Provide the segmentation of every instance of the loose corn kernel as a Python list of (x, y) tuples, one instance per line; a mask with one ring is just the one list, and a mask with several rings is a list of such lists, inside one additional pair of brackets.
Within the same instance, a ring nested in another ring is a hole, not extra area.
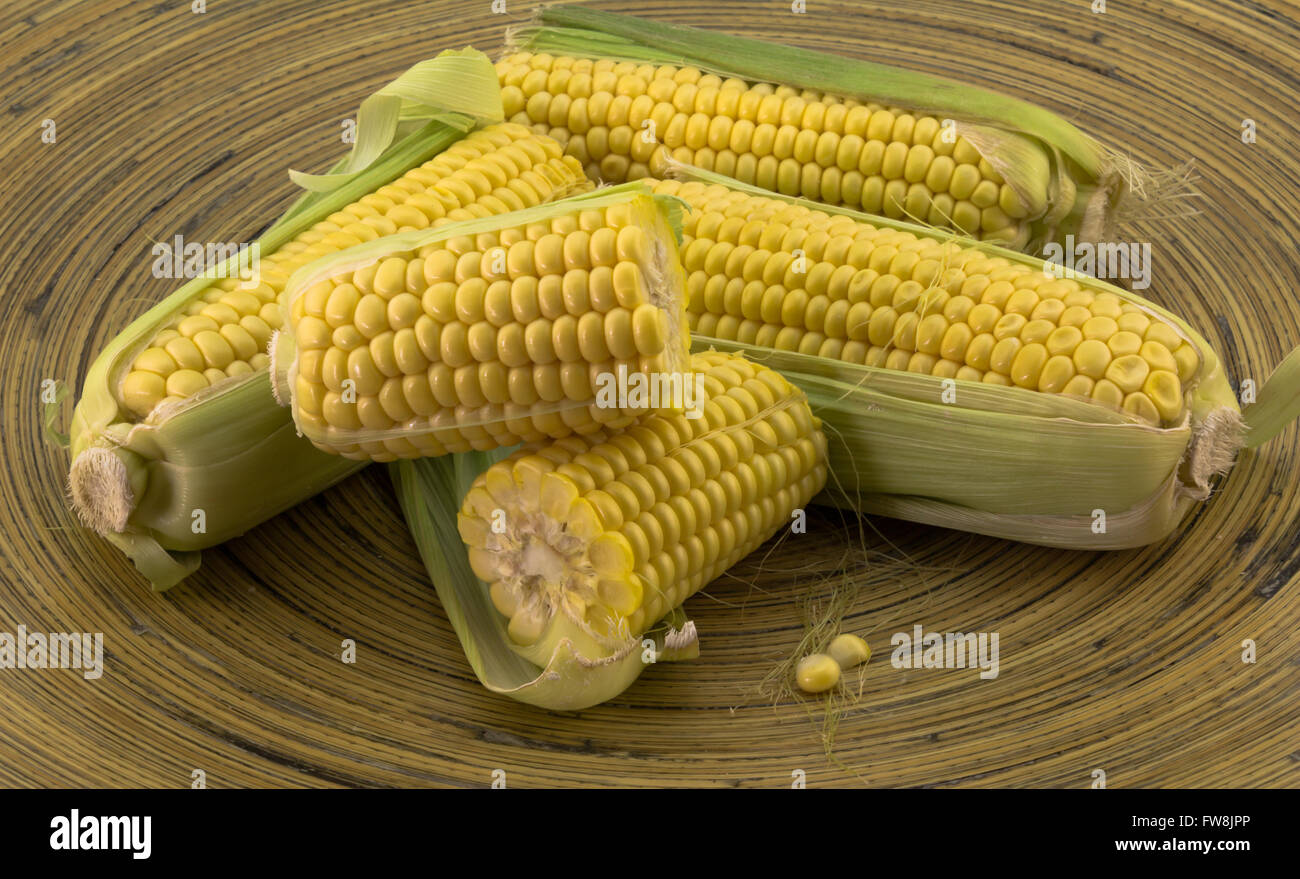
[(827, 651), (834, 660), (840, 669), (847, 670), (868, 661), (871, 654), (869, 646), (865, 640), (855, 634), (843, 633), (835, 637), (831, 642)]
[(841, 667), (832, 656), (825, 654), (812, 654), (800, 660), (796, 667), (795, 675), (797, 684), (801, 690), (813, 694), (825, 692), (835, 687), (839, 682), (841, 674)]

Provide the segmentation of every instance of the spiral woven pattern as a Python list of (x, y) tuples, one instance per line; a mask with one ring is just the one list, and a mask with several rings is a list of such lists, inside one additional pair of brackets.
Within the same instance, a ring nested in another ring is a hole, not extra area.
[[(485, 786), (503, 769), (508, 786), (789, 786), (801, 769), (809, 786), (1090, 786), (1101, 769), (1109, 786), (1300, 786), (1300, 527), (1297, 427), (1241, 461), (1169, 542), (1108, 554), (1048, 550), (879, 518), (860, 524), (814, 510), (807, 533), (768, 544), (686, 605), (702, 636), (699, 660), (653, 666), (617, 700), (576, 714), (547, 713), (492, 694), (477, 683), (427, 579), (383, 468), (375, 467), (206, 555), (198, 573), (170, 593), (155, 595), (123, 556), (79, 525), (64, 503), (67, 452), (45, 442), (39, 396), (47, 378), (79, 388), (98, 349), (174, 284), (150, 276), (153, 240), (249, 241), (294, 199), (285, 169), (322, 170), (340, 154), (339, 127), (363, 98), (419, 59), (469, 44), (495, 55), (507, 26), (525, 20), (523, 0), (497, 16), (489, 0), (369, 3), (225, 0), (200, 13), (150, 2), (15, 3), (0, 11), (0, 243), (0, 438), (0, 631), (104, 632), (105, 674), (88, 682), (75, 670), (0, 670), (0, 785), (189, 786), (197, 769), (211, 786)], [(1282, 0), (1129, 0), (1097, 15), (1085, 3), (1020, 0), (810, 2), (804, 15), (770, 2), (601, 4), (606, 8), (914, 67), (1022, 96), (1057, 111), (1107, 144), (1155, 166), (1194, 161), (1204, 198), (1192, 219), (1140, 221), (1126, 233), (1153, 246), (1155, 281), (1144, 295), (1183, 314), (1223, 355), (1232, 379), (1262, 381), (1300, 337), (1300, 175), (1295, 148), (1300, 10)], [(803, 604), (837, 574), (860, 578), (885, 556), (899, 573), (858, 589), (843, 626), (871, 643), (872, 662), (847, 677), (856, 698), (840, 715), (831, 761), (824, 755), (820, 700), (764, 699), (755, 688), (803, 637)], [(998, 632), (1001, 673), (986, 681), (974, 670), (894, 669), (889, 638), (918, 624), (928, 631)], [(356, 663), (341, 662), (344, 639), (356, 641)], [(1245, 119), (1255, 121), (1256, 143), (1241, 140)], [(55, 122), (56, 142), (42, 142), (45, 119)], [(1245, 640), (1255, 642), (1256, 662), (1241, 661)]]

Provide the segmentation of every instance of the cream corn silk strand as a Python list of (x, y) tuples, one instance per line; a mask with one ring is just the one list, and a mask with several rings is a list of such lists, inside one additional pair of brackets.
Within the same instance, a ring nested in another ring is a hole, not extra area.
[(688, 418), (685, 413), (654, 413), (625, 429), (527, 445), (481, 474), (466, 495), (457, 521), (474, 573), (485, 582), (517, 652), (543, 668), (565, 640), (590, 661), (611, 655), (782, 528), (826, 484), (826, 439), (803, 394), (775, 371), (734, 354), (711, 352), (693, 355), (690, 368), (703, 377), (702, 417)]
[(655, 379), (676, 377), (679, 398), (688, 342), (671, 200), (654, 198), (642, 185), (630, 184), (559, 202), (532, 211), (391, 238), (345, 253), (336, 264), (318, 264), (310, 274), (294, 278), (285, 294), (292, 321), (275, 352), (288, 374), (276, 377), (280, 398), (291, 405), (298, 429), (320, 449), (353, 458), (383, 461), (497, 447), (627, 426), (646, 408), (682, 408), (683, 401), (603, 399), (600, 388), (619, 374)]

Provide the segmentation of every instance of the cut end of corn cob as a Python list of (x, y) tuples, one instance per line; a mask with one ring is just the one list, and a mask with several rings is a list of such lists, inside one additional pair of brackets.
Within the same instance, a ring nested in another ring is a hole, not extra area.
[(284, 325), (278, 299), (291, 273), (313, 260), (382, 236), (527, 208), (591, 188), (575, 158), (562, 156), (560, 145), (519, 125), (503, 122), (474, 131), (442, 153), (309, 228), (272, 253), (262, 255), (255, 280), (224, 279), (197, 293), (191, 302), (172, 316), (134, 356), (117, 383), (119, 405), (133, 420), (145, 420), (160, 406), (190, 401), (212, 388), (268, 368), (267, 347), (272, 333)]
[(303, 434), (321, 449), (357, 459), (385, 460), (487, 449), (625, 426), (648, 408), (683, 408), (681, 400), (636, 400), (603, 393), (617, 375), (635, 375), (654, 381), (683, 374), (689, 345), (675, 235), (668, 214), (668, 200), (652, 198), (642, 186), (560, 202), (536, 211), (446, 228), (431, 236), (387, 240), (373, 252), (351, 255), (337, 271), (327, 268), (295, 283), (287, 294), (296, 358), (288, 376), (295, 421)]
[(699, 69), (517, 51), (497, 63), (506, 118), (556, 139), (585, 166), (588, 177), (614, 182), (664, 175), (671, 160), (710, 170), (768, 190), (948, 229), (1020, 249), (1029, 243), (1034, 222), (1053, 212), (1059, 220), (1073, 209), (1073, 188), (1048, 203), (1054, 168), (1043, 144), (1021, 135), (980, 126), (946, 127), (940, 116), (813, 91), (704, 73)]
[(1186, 457), (1186, 473), (1180, 476), (1181, 489), (1196, 500), (1203, 500), (1209, 497), (1211, 479), (1229, 472), (1238, 453), (1246, 443), (1247, 425), (1240, 410), (1221, 405), (1207, 412), (1197, 427)]
[(102, 447), (92, 447), (81, 452), (74, 460), (69, 473), (68, 494), (73, 510), (84, 525), (102, 536), (123, 531), (127, 525), (130, 514), (135, 505), (135, 496), (124, 456), (132, 454), (123, 450), (117, 451)]
[(467, 494), (457, 521), (475, 574), (489, 584), (491, 601), (506, 621), (508, 635), (523, 655), (541, 665), (564, 638), (587, 649), (590, 659), (624, 645), (762, 543), (823, 487), (826, 479), (826, 439), (803, 394), (774, 371), (734, 355), (710, 352), (691, 358), (704, 392), (702, 417), (692, 419), (683, 414), (654, 414), (619, 433), (581, 436), (525, 447), (481, 475)]
[(679, 197), (691, 207), (683, 222), (688, 319), (693, 334), (890, 369), (1076, 397), (1123, 412), (1150, 426), (1172, 427), (1186, 422), (1186, 393), (1198, 379), (1202, 360), (1195, 345), (1170, 321), (1111, 292), (1095, 290), (963, 244), (873, 225), (787, 201), (700, 182), (656, 181), (655, 191)]

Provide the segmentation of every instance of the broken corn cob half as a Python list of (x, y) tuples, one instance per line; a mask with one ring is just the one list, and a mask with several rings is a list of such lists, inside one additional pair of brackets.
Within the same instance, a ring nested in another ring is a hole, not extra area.
[(507, 622), (508, 636), (522, 655), (543, 667), (566, 638), (590, 661), (611, 653), (686, 600), (780, 529), (826, 482), (826, 439), (803, 394), (777, 372), (736, 355), (713, 352), (694, 355), (691, 362), (703, 389), (698, 419), (679, 413), (650, 415), (626, 430), (526, 446), (480, 475), (466, 495), (457, 523), (475, 574), (489, 585), (492, 604)]
[(1058, 278), (958, 242), (925, 237), (902, 229), (883, 228), (801, 205), (698, 182), (663, 181), (655, 185), (656, 191), (681, 197), (691, 208), (684, 221), (685, 244), (682, 251), (691, 331), (704, 336), (890, 369), (1077, 397), (1126, 412), (1151, 425), (1176, 426), (1185, 416), (1184, 386), (1196, 380), (1202, 362), (1195, 346), (1179, 327), (1136, 302), (1070, 278)]
[(276, 363), (292, 361), (284, 384), (298, 429), (320, 449), (356, 459), (391, 460), (502, 446), (626, 426), (641, 412), (661, 404), (601, 395), (622, 374), (655, 380), (682, 375), (688, 349), (681, 275), (668, 200), (653, 198), (644, 187), (632, 184), (528, 211), (389, 238), (350, 251), (294, 280), (284, 298), (291, 321)]
[(497, 62), (505, 116), (555, 138), (586, 166), (589, 176), (612, 181), (662, 175), (669, 159), (697, 166), (768, 190), (948, 229), (1029, 252), (1069, 234), (1092, 241), (1108, 232), (1125, 189), (1124, 175), (1143, 179), (1143, 192), (1156, 190), (1140, 167), (1116, 161), (1066, 120), (1026, 102), (918, 73), (730, 35), (666, 24), (575, 6), (539, 7), (530, 26), (514, 30), (508, 37), (509, 52)]
[(435, 157), (318, 222), (260, 260), (259, 278), (250, 283), (234, 278), (218, 281), (195, 297), (166, 321), (132, 363), (119, 384), (120, 403), (130, 416), (143, 421), (158, 405), (180, 403), (224, 382), (268, 367), (267, 347), (271, 334), (283, 326), (277, 299), (292, 272), (315, 259), (397, 231), (519, 210), (586, 189), (577, 160), (561, 155), (558, 143), (517, 124), (501, 123), (477, 130)]

